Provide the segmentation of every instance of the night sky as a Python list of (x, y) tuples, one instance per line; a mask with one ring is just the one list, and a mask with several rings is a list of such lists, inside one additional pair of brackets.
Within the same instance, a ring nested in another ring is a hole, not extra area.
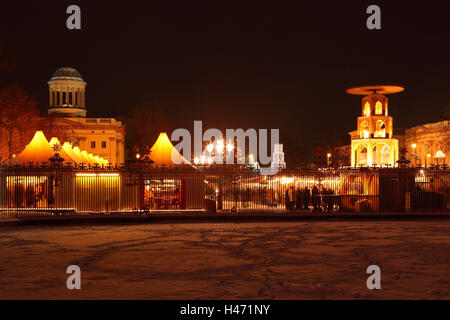
[[(88, 83), (87, 92), (88, 117), (129, 115), (133, 106), (143, 101), (162, 107), (173, 127), (193, 128), (193, 120), (203, 120), (205, 128), (279, 128), (284, 143), (297, 146), (326, 143), (350, 143), (348, 132), (356, 129), (356, 118), (361, 112), (360, 97), (346, 94), (345, 89), (352, 86), (375, 84), (395, 84), (405, 86), (406, 92), (390, 96), (390, 111), (397, 129), (441, 120), (441, 112), (450, 101), (450, 11), (448, 3), (400, 1), (318, 1), (272, 2), (222, 1), (127, 1), (106, 3), (98, 1), (9, 1), (0, 5), (0, 38), (8, 52), (14, 56), (15, 69), (0, 73), (0, 83), (18, 82), (37, 100), (42, 111), (46, 110), (48, 102), (48, 81), (57, 68), (67, 66), (76, 68)], [(80, 5), (82, 13), (82, 31), (71, 31), (66, 28), (66, 7), (71, 4)], [(371, 31), (366, 28), (366, 8), (372, 4), (380, 5), (382, 29)]]

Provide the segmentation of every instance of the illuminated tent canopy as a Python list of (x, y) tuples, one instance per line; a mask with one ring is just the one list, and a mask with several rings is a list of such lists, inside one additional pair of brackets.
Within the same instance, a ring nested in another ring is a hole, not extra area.
[(438, 150), (435, 155), (434, 157), (438, 159), (445, 159), (446, 156), (445, 155), (441, 150)]
[(42, 131), (37, 131), (33, 138), (30, 142), (21, 153), (17, 156), (15, 160), (19, 163), (37, 163), (39, 164), (43, 162), (49, 162), (49, 160), (55, 153)]
[(65, 142), (62, 147), (57, 137), (53, 137), (49, 143), (42, 131), (37, 131), (31, 141), (19, 155), (12, 160), (12, 163), (19, 163), (23, 164), (30, 163), (40, 164), (43, 162), (50, 162), (49, 159), (55, 155), (54, 145), (59, 145), (60, 147), (58, 153), (65, 161), (74, 164), (82, 164), (80, 163), (90, 164), (109, 165), (107, 160), (96, 155), (88, 154), (85, 150), (81, 151), (78, 147), (73, 148), (69, 142)]
[(58, 138), (54, 137), (52, 137), (49, 143), (52, 148), (56, 145), (60, 146), (58, 153), (66, 162), (77, 163), (77, 159), (75, 158), (70, 154), (65, 151), (62, 147)]
[(83, 159), (76, 154), (73, 150), (70, 143), (68, 142), (64, 142), (61, 149), (73, 159), (76, 163), (80, 163), (83, 162)]
[(158, 138), (154, 144), (151, 149), (150, 155), (150, 159), (154, 162), (153, 165), (159, 166), (163, 165), (168, 166), (180, 165), (185, 164), (190, 164), (190, 162), (183, 157), (176, 149), (173, 145), (165, 132), (160, 133)]

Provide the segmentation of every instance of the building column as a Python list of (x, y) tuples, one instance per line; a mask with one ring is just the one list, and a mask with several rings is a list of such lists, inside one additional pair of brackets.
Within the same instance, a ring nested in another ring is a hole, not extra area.
[(352, 140), (351, 147), (351, 166), (354, 167), (355, 167), (355, 160), (356, 162), (355, 155), (355, 142), (354, 144)]
[(369, 142), (367, 148), (367, 166), (369, 166), (369, 167), (373, 165), (373, 147), (372, 142)]

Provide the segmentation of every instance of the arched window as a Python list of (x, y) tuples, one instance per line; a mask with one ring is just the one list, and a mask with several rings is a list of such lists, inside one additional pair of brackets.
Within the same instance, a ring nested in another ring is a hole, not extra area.
[(360, 138), (365, 138), (365, 139), (369, 138), (370, 133), (369, 128), (369, 124), (367, 120), (365, 120), (361, 123), (360, 128)]
[(372, 152), (372, 165), (376, 166), (380, 165), (379, 153), (378, 150), (379, 152), (379, 147), (375, 146), (374, 145)]
[(375, 114), (377, 115), (381, 115), (383, 113), (382, 110), (382, 103), (379, 101), (377, 101), (375, 105)]
[(383, 120), (377, 120), (376, 125), (375, 131), (374, 133), (374, 137), (382, 137), (382, 138), (386, 137), (386, 126)]
[(358, 160), (358, 163), (356, 163), (360, 166), (366, 166), (367, 164), (367, 153), (368, 155), (367, 148), (364, 146), (360, 146), (360, 149), (357, 160)]
[(381, 164), (383, 165), (387, 165), (391, 164), (392, 155), (391, 154), (391, 150), (389, 146), (386, 145), (382, 148), (381, 153)]
[(370, 103), (368, 102), (366, 102), (364, 106), (364, 116), (370, 116)]

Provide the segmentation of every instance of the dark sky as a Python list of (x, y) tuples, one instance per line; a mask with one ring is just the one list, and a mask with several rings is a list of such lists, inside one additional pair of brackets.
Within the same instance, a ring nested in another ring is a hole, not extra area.
[[(356, 129), (356, 118), (361, 112), (360, 97), (347, 95), (344, 90), (351, 86), (373, 84), (397, 84), (406, 87), (405, 93), (390, 96), (390, 112), (394, 117), (394, 127), (406, 127), (440, 120), (440, 112), (450, 101), (450, 10), (448, 2), (411, 1), (323, 1), (267, 2), (227, 1), (128, 1), (114, 2), (92, 1), (9, 1), (0, 5), (0, 39), (15, 56), (16, 69), (1, 74), (2, 82), (17, 81), (38, 100), (40, 109), (45, 110), (48, 103), (47, 83), (56, 68), (69, 65), (80, 71), (87, 83), (88, 116), (110, 116), (127, 115), (137, 102), (148, 101), (161, 105), (174, 126), (192, 128), (194, 120), (204, 120), (204, 127), (231, 128), (280, 128), (283, 140), (300, 145), (329, 142), (343, 137), (345, 144), (350, 142), (347, 132)], [(77, 3), (82, 9), (82, 31), (69, 31), (66, 27), (66, 7)], [(371, 3), (381, 6), (382, 30), (369, 31), (366, 27), (366, 9)]]

